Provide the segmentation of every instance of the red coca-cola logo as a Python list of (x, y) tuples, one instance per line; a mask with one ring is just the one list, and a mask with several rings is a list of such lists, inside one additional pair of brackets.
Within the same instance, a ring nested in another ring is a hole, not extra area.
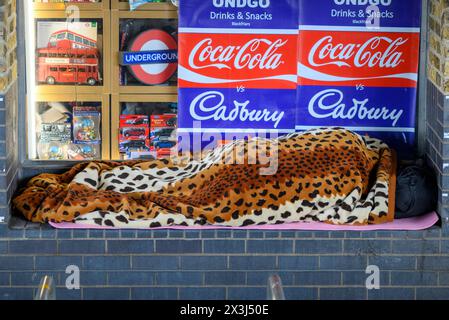
[[(391, 68), (395, 68), (404, 63), (402, 47), (409, 40), (401, 37), (392, 39), (386, 36), (375, 36), (368, 39), (363, 43), (344, 43), (335, 41), (333, 36), (329, 35), (322, 38), (311, 48), (308, 60), (310, 65), (315, 66), (333, 65), (361, 68), (366, 67)], [(386, 44), (386, 49), (381, 45)]]
[(386, 86), (409, 87), (416, 86), (419, 57), (419, 33), (384, 33), (362, 32), (347, 32), (301, 31), (299, 38), (299, 62), (298, 69), (299, 83), (305, 85), (318, 85), (322, 84), (345, 85)]
[(240, 34), (233, 35), (209, 34), (180, 34), (180, 42), (179, 79), (181, 86), (196, 87), (230, 87), (243, 86), (247, 88), (294, 88), (296, 84), (296, 57), (297, 35), (262, 35)]
[(210, 67), (221, 69), (233, 69), (240, 70), (246, 68), (250, 70), (256, 69), (263, 70), (274, 70), (284, 63), (283, 55), (279, 50), (288, 42), (282, 39), (272, 40), (261, 38), (252, 39), (241, 45), (232, 45), (224, 46), (215, 44), (212, 38), (206, 38), (197, 43), (189, 55), (189, 66), (194, 69), (202, 69)]

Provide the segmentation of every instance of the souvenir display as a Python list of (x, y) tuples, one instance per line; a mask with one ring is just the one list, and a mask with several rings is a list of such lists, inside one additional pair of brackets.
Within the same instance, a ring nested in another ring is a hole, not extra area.
[(52, 85), (59, 84), (63, 84), (67, 85), (72, 84), (95, 85), (101, 82), (99, 66), (100, 55), (97, 42), (98, 38), (98, 26), (97, 22), (73, 22), (69, 23), (61, 21), (37, 21), (37, 30), (36, 75), (38, 83)]
[(165, 114), (161, 115), (151, 115), (150, 140), (152, 148), (156, 150), (158, 158), (164, 157), (170, 155), (172, 148), (176, 146), (177, 142), (176, 126), (177, 120), (177, 114)]
[(71, 124), (67, 123), (41, 123), (41, 136), (40, 140), (47, 142), (53, 141), (66, 142), (70, 142), (72, 135), (72, 128)]
[(120, 81), (120, 85), (176, 85), (176, 78), (178, 55), (177, 51), (178, 47), (177, 42), (177, 26), (172, 20), (162, 19), (151, 19), (139, 20), (125, 19), (120, 21), (120, 66), (121, 64)]
[(101, 113), (97, 111), (97, 107), (74, 107), (73, 114), (73, 128), (74, 142), (77, 143), (99, 143), (101, 140), (100, 133)]
[(93, 160), (97, 158), (100, 154), (100, 146), (97, 144), (70, 144), (67, 152), (70, 160)]
[(42, 160), (66, 160), (68, 159), (67, 154), (67, 150), (68, 144), (64, 142), (54, 141), (49, 142), (45, 141), (40, 141), (38, 144), (38, 151), (39, 159)]
[(121, 115), (120, 117), (119, 148), (120, 152), (125, 153), (132, 151), (149, 151), (150, 147), (149, 132), (150, 132), (149, 121), (148, 116), (142, 115)]
[(61, 103), (52, 102), (48, 103), (38, 103), (38, 109), (40, 112), (38, 118), (39, 125), (37, 130), (38, 142), (37, 151), (39, 160), (81, 160), (98, 159), (101, 155), (101, 139), (100, 135), (101, 115), (97, 107), (91, 106), (87, 106), (73, 105), (69, 103)]

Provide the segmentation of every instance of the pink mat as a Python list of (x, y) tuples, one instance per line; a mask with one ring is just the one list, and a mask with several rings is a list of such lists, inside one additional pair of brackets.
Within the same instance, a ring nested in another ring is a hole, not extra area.
[[(162, 229), (203, 230), (220, 229), (253, 230), (300, 230), (323, 231), (365, 231), (388, 230), (414, 231), (427, 229), (433, 226), (439, 221), (439, 217), (436, 212), (433, 212), (422, 216), (414, 218), (402, 219), (395, 220), (394, 222), (376, 225), (361, 226), (333, 225), (318, 222), (304, 223), (305, 222), (277, 225), (250, 226), (246, 227), (232, 227), (202, 226), (188, 227), (180, 226), (172, 227), (150, 228), (153, 229)], [(55, 228), (62, 229), (116, 229), (111, 227), (106, 227), (68, 223), (51, 223), (49, 224)]]

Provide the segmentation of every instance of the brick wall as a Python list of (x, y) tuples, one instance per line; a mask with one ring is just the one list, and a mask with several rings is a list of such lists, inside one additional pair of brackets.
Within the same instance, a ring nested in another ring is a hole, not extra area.
[[(57, 297), (61, 299), (191, 299), (265, 299), (267, 278), (271, 273), (279, 273), (283, 281), (285, 293), (289, 299), (449, 299), (449, 230), (437, 228), (423, 232), (338, 232), (208, 231), (140, 231), (56, 230), (47, 229), (25, 230), (9, 230), (3, 226), (0, 230), (0, 299), (17, 298), (31, 299), (36, 286), (43, 275), (53, 275), (58, 286)], [(81, 290), (65, 290), (65, 268), (72, 264), (79, 266), (81, 271)], [(366, 277), (365, 270), (368, 265), (377, 265), (381, 271), (381, 290), (367, 290), (365, 286)]]

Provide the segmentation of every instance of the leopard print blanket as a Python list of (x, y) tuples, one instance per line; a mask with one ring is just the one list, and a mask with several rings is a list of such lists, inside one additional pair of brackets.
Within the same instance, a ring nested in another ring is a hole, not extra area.
[[(396, 162), (394, 152), (380, 141), (339, 128), (326, 128), (297, 133), (271, 140), (256, 139), (236, 141), (213, 150), (201, 157), (175, 158), (168, 160), (113, 162), (98, 161), (78, 164), (63, 174), (42, 174), (32, 179), (13, 201), (14, 208), (29, 220), (36, 222), (71, 222), (79, 224), (123, 228), (142, 228), (207, 225), (238, 227), (252, 225), (279, 224), (306, 221), (320, 221), (326, 223), (360, 225), (385, 223), (394, 220), (394, 202)], [(262, 150), (265, 145), (265, 158), (260, 155), (264, 152), (250, 152), (256, 150)]]

